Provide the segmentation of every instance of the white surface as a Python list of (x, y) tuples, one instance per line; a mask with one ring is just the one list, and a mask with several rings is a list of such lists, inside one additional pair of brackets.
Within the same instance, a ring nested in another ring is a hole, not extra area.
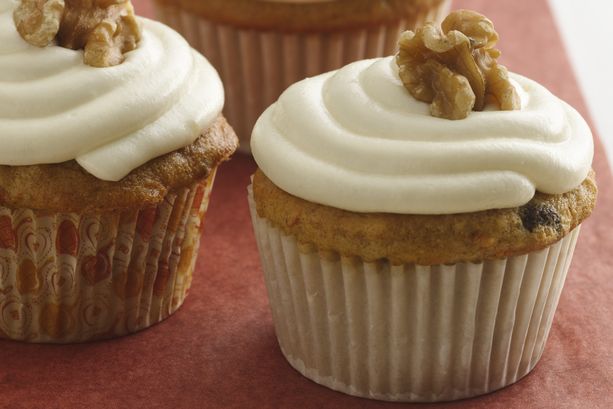
[(613, 116), (611, 100), (613, 93), (613, 48), (610, 41), (613, 37), (613, 0), (549, 0), (550, 4), (567, 47), (573, 65), (596, 127), (607, 152), (609, 162), (613, 164)]

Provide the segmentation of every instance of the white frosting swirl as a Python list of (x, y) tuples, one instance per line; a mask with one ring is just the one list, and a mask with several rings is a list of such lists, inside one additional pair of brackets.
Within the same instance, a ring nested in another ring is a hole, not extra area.
[(83, 53), (55, 46), (40, 48), (29, 45), (18, 34), (12, 19), (13, 1), (0, 0), (0, 164), (13, 166), (58, 163), (74, 159), (86, 170), (100, 179), (117, 181), (139, 166), (154, 158), (191, 144), (220, 114), (224, 101), (223, 86), (217, 73), (204, 57), (194, 51), (180, 35), (162, 24), (145, 19), (139, 19), (143, 27), (142, 39), (137, 49), (126, 54), (126, 60), (118, 66), (106, 68), (94, 68), (83, 64)]
[(520, 206), (531, 200), (536, 190), (546, 193), (561, 194), (578, 186), (589, 173), (593, 156), (593, 141), (589, 127), (578, 113), (539, 84), (516, 74), (510, 75), (522, 98), (522, 109), (517, 111), (500, 111), (491, 107), (482, 112), (472, 112), (467, 119), (454, 121), (432, 117), (429, 113), (429, 105), (415, 100), (402, 85), (394, 59), (390, 57), (356, 62), (337, 71), (310, 78), (293, 85), (261, 116), (253, 131), (251, 147), (258, 166), (276, 185), (291, 194), (313, 202), (357, 212), (383, 212), (407, 214), (450, 214)]

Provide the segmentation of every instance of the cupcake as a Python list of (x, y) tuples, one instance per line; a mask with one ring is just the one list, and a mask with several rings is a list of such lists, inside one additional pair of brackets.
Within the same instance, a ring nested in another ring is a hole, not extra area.
[(577, 111), (528, 78), (509, 72), (497, 63), (496, 34), (490, 20), (472, 11), (453, 12), (439, 27), (432, 24), (401, 36), (398, 56), (360, 61), (293, 85), (258, 120), (252, 136), (251, 148), (258, 167), (249, 190), (250, 207), (280, 349), (291, 365), (309, 379), (333, 389), (357, 396), (390, 401), (447, 401), (484, 394), (512, 384), (530, 372), (541, 358), (583, 220), (591, 214), (598, 194), (591, 165), (594, 147), (590, 129)]
[(160, 23), (135, 17), (129, 0), (106, 7), (77, 2), (22, 0), (0, 0), (0, 247), (0, 336), (21, 341), (59, 343), (77, 342), (114, 337), (142, 330), (168, 317), (181, 306), (190, 287), (206, 210), (217, 167), (237, 148), (238, 138), (221, 114), (224, 98), (222, 83), (213, 67), (178, 34)]
[(385, 56), (394, 53), (398, 35), (406, 28), (413, 28), (429, 20), (438, 20), (450, 6), (452, 0), (218, 0), (154, 0), (157, 17), (184, 35), (192, 45), (206, 56), (219, 71), (227, 87), (228, 97), (225, 113), (241, 139), (241, 150), (249, 153), (249, 139), (253, 126), (262, 112), (279, 97), (282, 91), (294, 82), (341, 67), (356, 60)]

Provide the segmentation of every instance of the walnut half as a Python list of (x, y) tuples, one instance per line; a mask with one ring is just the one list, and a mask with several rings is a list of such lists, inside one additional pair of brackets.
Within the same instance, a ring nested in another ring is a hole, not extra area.
[(509, 80), (508, 72), (505, 67), (496, 62), (501, 52), (494, 48), (498, 40), (498, 36), (491, 21), (481, 14), (466, 10), (460, 10), (452, 13), (445, 19), (440, 28), (430, 23), (419, 29), (403, 33), (399, 42), (399, 52), (396, 58), (401, 80), (410, 93), (418, 100), (430, 103), (432, 116), (449, 119), (462, 119), (467, 117), (471, 110), (483, 110), (486, 101), (495, 100), (502, 110), (511, 110), (520, 109), (520, 99), (518, 93)]
[(72, 49), (85, 49), (84, 62), (90, 66), (99, 67), (107, 67), (120, 64), (124, 59), (124, 53), (135, 49), (141, 37), (139, 25), (135, 17), (133, 7), (130, 0), (22, 0), (14, 12), (14, 20), (18, 31), (24, 40), (33, 45), (40, 47), (44, 47), (56, 40), (59, 46)]

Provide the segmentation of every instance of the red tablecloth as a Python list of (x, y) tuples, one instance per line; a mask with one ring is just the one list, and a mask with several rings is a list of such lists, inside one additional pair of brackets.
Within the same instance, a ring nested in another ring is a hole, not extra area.
[[(397, 408), (404, 407), (501, 408), (613, 408), (613, 286), (611, 278), (613, 263), (613, 203), (612, 178), (601, 146), (597, 143), (595, 164), (601, 192), (597, 209), (592, 218), (585, 224), (542, 360), (534, 372), (515, 385), (484, 397), (448, 404), (428, 405), (390, 404), (349, 397), (317, 385), (298, 374), (286, 363), (277, 346), (247, 208), (246, 189), (254, 164), (248, 157), (238, 156), (222, 167), (214, 191), (193, 289), (183, 308), (166, 322), (136, 335), (112, 341), (68, 346), (29, 345), (6, 341), (0, 341), (0, 407), (5, 408), (316, 408)], [(546, 1), (542, 0), (456, 0), (455, 6), (479, 10), (493, 19), (502, 38), (500, 46), (504, 53), (504, 63), (513, 70), (538, 80), (587, 115), (586, 110)], [(136, 7), (143, 14), (150, 14), (147, 2), (134, 0)]]

